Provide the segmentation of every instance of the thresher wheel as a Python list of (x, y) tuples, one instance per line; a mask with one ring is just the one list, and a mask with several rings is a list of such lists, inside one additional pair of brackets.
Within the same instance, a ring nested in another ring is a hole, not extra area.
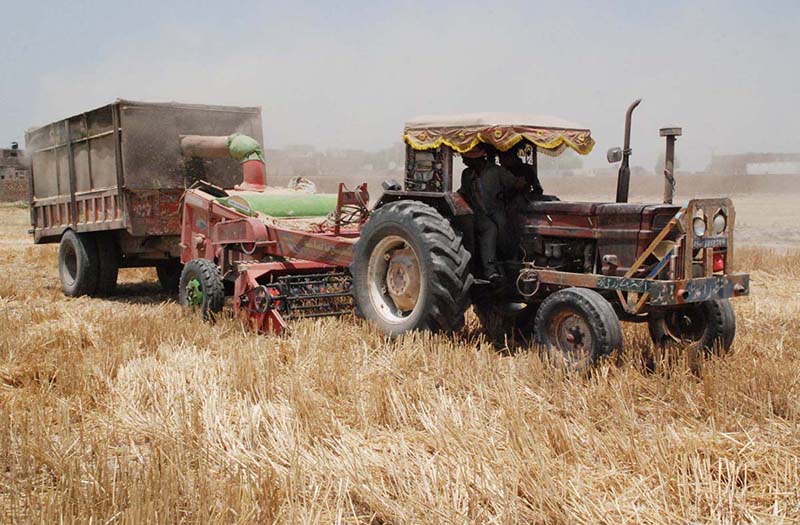
[(204, 320), (213, 320), (214, 316), (221, 311), (224, 304), (224, 288), (221, 274), (216, 264), (212, 261), (204, 259), (193, 259), (183, 267), (179, 285), (179, 303), (183, 306), (195, 310), (199, 310)]
[(463, 326), (465, 311), (469, 303), (469, 290), (473, 282), (469, 267), (470, 253), (463, 247), (461, 235), (455, 232), (450, 223), (432, 207), (417, 201), (400, 201), (386, 205), (374, 212), (361, 230), (360, 237), (354, 248), (354, 257), (351, 269), (357, 312), (364, 317), (375, 322), (384, 332), (394, 335), (413, 330), (454, 331)]
[(74, 297), (93, 294), (97, 288), (98, 276), (98, 256), (97, 247), (94, 237), (90, 234), (80, 234), (68, 229), (63, 235), (60, 242), (58, 258), (59, 264), (59, 275), (63, 292), (67, 296)]
[(566, 288), (551, 295), (543, 301), (537, 313), (535, 323), (535, 341), (547, 354), (552, 361), (573, 370), (585, 370), (601, 357), (623, 349), (623, 340), (621, 323), (611, 304), (596, 291), (582, 288)]
[(716, 349), (724, 351), (729, 351), (735, 336), (736, 326), (735, 313), (729, 299), (720, 299), (673, 308), (649, 314), (648, 319), (648, 325), (651, 338), (657, 346), (662, 347), (673, 345), (685, 345), (697, 347), (705, 353), (709, 353)]

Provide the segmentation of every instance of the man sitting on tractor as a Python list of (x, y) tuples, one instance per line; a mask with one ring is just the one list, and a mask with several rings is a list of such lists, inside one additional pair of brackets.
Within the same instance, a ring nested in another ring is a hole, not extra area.
[(536, 171), (533, 165), (524, 162), (520, 154), (524, 149), (521, 143), (504, 152), (500, 152), (499, 157), (500, 165), (517, 177), (523, 179), (526, 183), (525, 192), (530, 199), (535, 200), (542, 200), (544, 192)]
[(475, 229), (482, 271), (487, 280), (496, 281), (502, 280), (502, 268), (497, 265), (498, 247), (501, 255), (509, 256), (508, 248), (512, 246), (514, 229), (510, 223), (508, 203), (512, 195), (518, 193), (528, 185), (527, 180), (515, 176), (509, 171), (494, 162), (494, 155), (489, 156), (485, 148), (479, 145), (461, 155), (467, 168), (462, 173), (461, 187), (459, 190), (473, 209)]

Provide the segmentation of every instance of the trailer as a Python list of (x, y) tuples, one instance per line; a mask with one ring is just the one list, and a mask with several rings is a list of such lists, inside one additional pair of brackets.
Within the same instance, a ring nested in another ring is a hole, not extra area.
[(199, 179), (225, 188), (241, 181), (241, 171), (235, 162), (219, 158), (199, 158), (182, 153), (181, 137), (187, 135), (228, 135), (239, 132), (262, 142), (261, 108), (167, 103), (146, 103), (119, 99), (112, 103), (26, 132), (26, 146), (31, 159), (31, 173), (29, 184), (31, 230), (35, 243), (59, 243), (59, 271), (64, 292), (69, 296), (109, 294), (115, 289), (118, 267), (156, 267), (161, 285), (168, 290), (176, 290), (181, 271), (180, 252), (181, 217), (179, 204), (184, 191)]

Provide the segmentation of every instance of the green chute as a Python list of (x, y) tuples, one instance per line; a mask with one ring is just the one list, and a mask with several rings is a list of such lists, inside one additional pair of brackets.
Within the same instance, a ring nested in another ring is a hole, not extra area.
[(250, 160), (259, 160), (264, 162), (263, 151), (260, 144), (254, 139), (246, 135), (240, 134), (233, 134), (228, 137), (227, 143), (229, 155), (234, 159), (240, 162), (244, 162)]
[[(335, 210), (338, 198), (337, 194), (311, 194), (300, 192), (296, 194), (276, 193), (246, 192), (248, 193), (238, 193), (230, 197), (223, 197), (216, 200), (224, 205), (242, 211), (241, 201), (245, 202), (250, 209), (277, 218), (310, 217), (326, 217)], [(229, 198), (239, 202), (228, 203)]]

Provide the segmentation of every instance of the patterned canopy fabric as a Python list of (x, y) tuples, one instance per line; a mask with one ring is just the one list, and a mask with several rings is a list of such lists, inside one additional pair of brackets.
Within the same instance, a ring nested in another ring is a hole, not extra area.
[(418, 117), (406, 123), (404, 134), (404, 141), (416, 150), (426, 150), (445, 145), (460, 153), (468, 151), (480, 143), (487, 144), (501, 151), (506, 151), (524, 139), (536, 145), (538, 150), (550, 156), (558, 156), (564, 149), (569, 148), (582, 155), (589, 154), (594, 145), (589, 128), (555, 117), (492, 113), (443, 116), (428, 116)]

